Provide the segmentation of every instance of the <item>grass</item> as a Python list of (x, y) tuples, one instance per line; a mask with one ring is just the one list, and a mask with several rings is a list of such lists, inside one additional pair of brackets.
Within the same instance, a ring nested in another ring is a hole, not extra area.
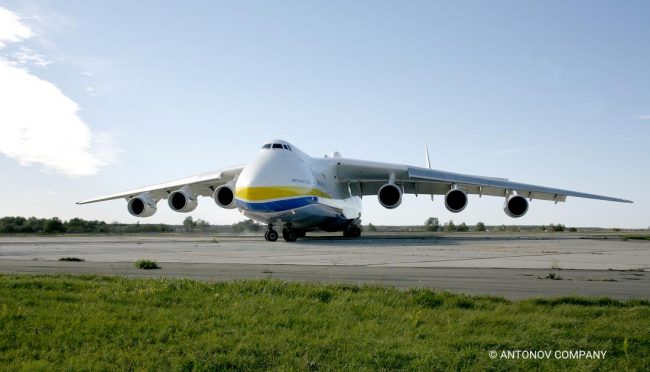
[(154, 269), (159, 269), (161, 268), (157, 263), (156, 261), (147, 259), (139, 259), (134, 263), (134, 267), (147, 270)]
[[(296, 284), (277, 281), (246, 281), (211, 283), (176, 279), (129, 279), (121, 277), (72, 276), (0, 276), (0, 369), (11, 370), (144, 370), (317, 370), (396, 370), (511, 370), (515, 369), (650, 370), (650, 304), (646, 301), (619, 301), (606, 298), (569, 297), (512, 302), (496, 297), (476, 297), (424, 290), (402, 291), (388, 288), (347, 285)], [(489, 350), (607, 350), (605, 360), (491, 360), (488, 355)]]

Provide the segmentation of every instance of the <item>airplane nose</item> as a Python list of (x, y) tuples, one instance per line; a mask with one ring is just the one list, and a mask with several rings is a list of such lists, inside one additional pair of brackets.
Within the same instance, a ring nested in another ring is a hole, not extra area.
[(236, 198), (249, 201), (256, 200), (267, 200), (288, 197), (294, 197), (309, 193), (314, 185), (314, 180), (308, 168), (287, 150), (283, 149), (271, 149), (263, 152), (241, 172), (236, 184)]

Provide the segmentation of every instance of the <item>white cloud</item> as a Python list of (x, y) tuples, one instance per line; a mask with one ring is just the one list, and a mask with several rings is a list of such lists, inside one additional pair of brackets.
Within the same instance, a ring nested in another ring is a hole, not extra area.
[(89, 72), (81, 72), (81, 76), (82, 75), (89, 77), (93, 77), (93, 74)]
[(29, 38), (33, 36), (33, 32), (27, 27), (20, 22), (20, 17), (7, 9), (0, 7), (0, 49), (5, 47), (7, 43), (15, 43)]
[(646, 115), (641, 115), (636, 118), (639, 120), (650, 120), (650, 114)]
[[(71, 176), (79, 176), (95, 174), (102, 167), (114, 162), (119, 151), (108, 133), (93, 133), (90, 128), (79, 116), (80, 107), (52, 83), (30, 74), (19, 60), (0, 59), (0, 103), (3, 107), (0, 111), (0, 152), (26, 166), (34, 164), (42, 165), (46, 171), (59, 173)], [(0, 49), (4, 48), (7, 43), (18, 42), (33, 36), (31, 30), (22, 24), (17, 14), (0, 7)]]
[(11, 55), (11, 62), (14, 62), (15, 64), (27, 66), (35, 66), (45, 68), (50, 64), (54, 62), (48, 60), (42, 55), (38, 53), (27, 47), (21, 46), (18, 51)]

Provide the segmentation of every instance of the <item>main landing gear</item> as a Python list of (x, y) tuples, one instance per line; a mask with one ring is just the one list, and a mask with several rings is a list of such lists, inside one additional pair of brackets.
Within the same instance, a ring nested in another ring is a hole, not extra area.
[[(297, 229), (294, 229), (290, 227), (284, 227), (282, 231), (282, 235), (285, 241), (289, 242), (293, 242), (297, 240), (297, 238), (301, 238), (306, 236), (306, 231)], [(268, 231), (265, 232), (265, 240), (273, 242), (278, 240), (278, 233), (274, 230), (270, 224)]]
[(293, 242), (297, 240), (298, 236), (297, 232), (294, 229), (288, 228), (285, 227), (282, 231), (282, 234), (285, 241), (289, 242)]

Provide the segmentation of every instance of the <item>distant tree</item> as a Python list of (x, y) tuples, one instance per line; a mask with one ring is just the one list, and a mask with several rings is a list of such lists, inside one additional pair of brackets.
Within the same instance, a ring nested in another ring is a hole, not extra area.
[(45, 222), (43, 232), (46, 233), (63, 233), (66, 231), (65, 227), (63, 223), (59, 218), (55, 217), (51, 219), (49, 219)]
[(253, 232), (257, 232), (261, 230), (262, 226), (251, 219), (250, 219), (246, 221), (246, 226), (249, 231)]
[(196, 223), (194, 221), (192, 216), (187, 216), (183, 221), (183, 225), (186, 232), (191, 232), (196, 227)]
[(482, 222), (478, 222), (476, 225), (475, 230), (478, 231), (482, 231), (480, 232), (486, 231), (486, 227), (484, 223)]
[(553, 225), (555, 224), (550, 224), (547, 229), (547, 231), (556, 232), (561, 232), (565, 231), (565, 227), (563, 224)]
[(79, 218), (72, 218), (64, 224), (66, 228), (69, 233), (83, 233), (85, 229), (85, 222), (83, 219)]
[(18, 233), (25, 232), (26, 224), (27, 220), (22, 217), (5, 217), (0, 220), (0, 232), (5, 233)]
[(570, 232), (577, 232), (577, 228), (573, 227), (572, 227), (567, 230)]
[(450, 220), (449, 222), (445, 224), (444, 229), (447, 232), (452, 232), (456, 231), (456, 226), (453, 221), (454, 220)]
[(45, 219), (39, 219), (35, 217), (29, 217), (24, 225), (23, 232), (28, 233), (38, 233), (43, 231), (44, 227)]
[(439, 219), (436, 217), (429, 217), (425, 222), (425, 231), (435, 232), (440, 230), (440, 226)]
[(367, 227), (367, 231), (372, 232), (376, 232), (377, 230), (376, 226), (371, 223), (369, 223)]
[(461, 232), (467, 232), (469, 229), (467, 225), (463, 222), (458, 226), (456, 227), (456, 231)]
[(195, 226), (201, 231), (208, 231), (210, 227), (210, 223), (202, 219), (197, 219), (195, 222)]
[(232, 225), (233, 230), (237, 233), (240, 233), (246, 231), (253, 232), (257, 232), (261, 230), (262, 226), (251, 219), (241, 221)]

